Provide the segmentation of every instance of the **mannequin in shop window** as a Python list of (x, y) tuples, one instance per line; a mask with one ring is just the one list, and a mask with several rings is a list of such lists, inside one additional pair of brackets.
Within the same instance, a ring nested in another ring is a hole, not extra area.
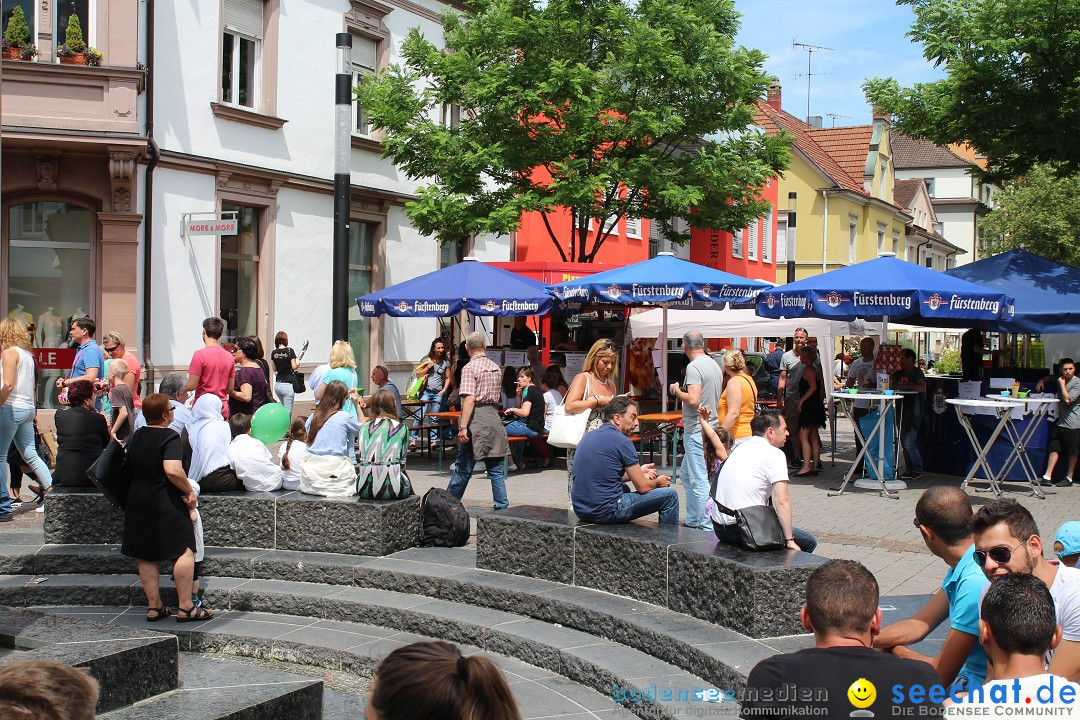
[(33, 316), (28, 312), (26, 310), (22, 304), (17, 304), (15, 308), (9, 312), (8, 317), (18, 319), (23, 325), (24, 329), (33, 322)]
[(59, 316), (55, 314), (53, 306), (49, 306), (46, 311), (39, 315), (37, 322), (39, 342), (39, 346), (45, 348), (54, 348), (62, 346), (64, 332), (63, 319)]

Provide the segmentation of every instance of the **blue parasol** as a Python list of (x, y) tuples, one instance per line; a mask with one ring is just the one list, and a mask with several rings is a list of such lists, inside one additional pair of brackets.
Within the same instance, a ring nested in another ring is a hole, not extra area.
[(875, 321), (903, 320), (910, 324), (950, 327), (966, 327), (1012, 319), (1014, 299), (1002, 292), (895, 258), (890, 254), (776, 287), (758, 295), (756, 313), (764, 317), (822, 317), (844, 320), (861, 319)]
[(467, 258), (459, 263), (417, 277), (355, 299), (361, 314), (367, 316), (389, 315), (396, 317), (449, 317), (464, 311), (477, 316), (524, 316), (543, 315), (550, 311), (570, 311), (568, 305), (552, 297), (547, 285), (504, 269), (480, 262), (473, 258)]

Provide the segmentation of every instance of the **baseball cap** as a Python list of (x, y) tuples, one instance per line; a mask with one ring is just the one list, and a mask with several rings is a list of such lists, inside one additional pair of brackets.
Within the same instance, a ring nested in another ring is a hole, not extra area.
[(1069, 521), (1062, 524), (1057, 531), (1055, 538), (1054, 550), (1058, 557), (1066, 557), (1071, 555), (1080, 554), (1080, 521)]

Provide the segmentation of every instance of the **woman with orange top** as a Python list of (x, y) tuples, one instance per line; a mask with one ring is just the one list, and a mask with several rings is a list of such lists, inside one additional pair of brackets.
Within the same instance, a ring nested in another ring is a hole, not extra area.
[(723, 369), (728, 379), (718, 405), (718, 416), (721, 421), (721, 427), (729, 431), (735, 439), (736, 445), (752, 436), (750, 424), (754, 416), (757, 397), (756, 385), (748, 371), (745, 357), (741, 350), (729, 350), (724, 354), (722, 362)]

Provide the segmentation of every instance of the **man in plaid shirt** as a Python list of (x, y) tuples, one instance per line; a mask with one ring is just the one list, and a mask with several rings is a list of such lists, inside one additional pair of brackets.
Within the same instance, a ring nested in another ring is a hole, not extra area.
[(483, 460), (491, 482), (494, 508), (498, 510), (508, 507), (503, 460), (509, 452), (507, 436), (498, 412), (502, 371), (485, 353), (486, 343), (483, 333), (473, 332), (466, 336), (466, 345), (470, 358), (462, 371), (459, 392), (462, 408), (457, 438), (459, 445), (456, 465), (447, 490), (460, 500), (466, 490), (476, 460)]

